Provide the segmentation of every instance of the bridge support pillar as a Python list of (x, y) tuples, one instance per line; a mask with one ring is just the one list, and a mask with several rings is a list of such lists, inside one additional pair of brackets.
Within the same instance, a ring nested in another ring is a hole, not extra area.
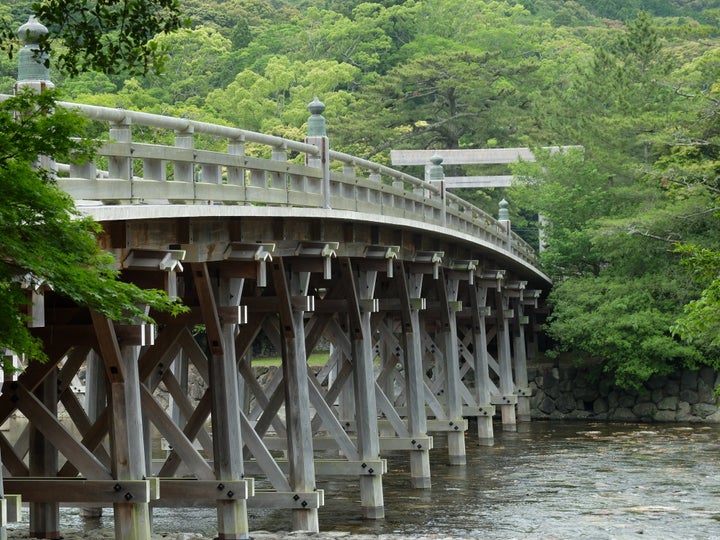
[[(307, 374), (307, 358), (305, 344), (304, 309), (292, 307), (291, 296), (306, 296), (310, 274), (306, 272), (291, 272), (288, 280), (282, 258), (272, 261), (273, 282), (278, 296), (281, 330), (283, 334), (282, 345), (282, 367), (284, 379), (285, 405), (287, 432), (290, 488), (294, 491), (306, 493), (316, 491), (312, 428), (309, 408), (310, 398)], [(308, 508), (292, 509), (292, 529), (319, 532), (318, 508)]]
[[(140, 386), (138, 366), (139, 346), (127, 346), (120, 349), (112, 322), (100, 314), (93, 312), (92, 318), (107, 378), (109, 382), (109, 400), (111, 411), (111, 422), (110, 429), (112, 477), (117, 480), (142, 480), (145, 475), (145, 459), (143, 435), (143, 427), (140, 403)], [(147, 502), (126, 502), (113, 504), (116, 540), (143, 540), (149, 538), (151, 534), (149, 506)]]
[[(407, 275), (402, 261), (395, 261), (395, 276), (398, 281), (398, 291), (400, 299), (402, 326), (402, 341), (404, 350), (405, 386), (406, 384), (408, 425), (410, 436), (426, 439), (427, 429), (427, 421), (425, 407), (425, 395), (424, 372), (422, 358), (421, 335), (419, 311), (417, 303), (412, 301), (421, 298), (423, 274), (415, 274)], [(416, 443), (411, 450), (410, 455), (411, 483), (414, 488), (431, 488), (431, 478), (429, 456), (429, 449), (421, 443)]]
[[(31, 476), (40, 477), (46, 476), (51, 477), (56, 476), (58, 471), (58, 452), (46, 437), (36, 428), (30, 424), (29, 456), (29, 470)], [(61, 538), (59, 530), (59, 504), (54, 502), (35, 502), (30, 504), (30, 520), (29, 536), (33, 538), (56, 539)], [(37, 397), (53, 415), (57, 417), (57, 403), (58, 399), (57, 386), (57, 369), (52, 369), (35, 392)]]
[[(209, 385), (212, 390), (212, 402), (211, 409), (213, 432), (214, 467), (216, 478), (219, 482), (243, 480), (244, 476), (244, 467), (242, 453), (243, 444), (240, 414), (242, 404), (239, 395), (235, 342), (237, 324), (222, 324), (220, 330), (222, 345), (222, 354), (213, 354), (208, 363)], [(249, 531), (246, 499), (217, 500), (218, 538), (225, 540), (244, 540), (250, 538)], [(219, 300), (222, 305), (231, 305), (238, 302), (241, 297), (243, 281), (239, 279), (224, 279), (220, 281)]]
[(500, 407), (502, 427), (504, 431), (517, 431), (515, 386), (513, 379), (509, 324), (508, 301), (506, 295), (498, 291), (496, 295), (496, 303), (497, 311), (496, 316), (497, 332), (496, 337), (498, 353), (500, 397)]
[[(102, 359), (98, 355), (97, 351), (90, 351), (87, 357), (86, 362), (85, 395), (85, 407), (87, 416), (91, 422), (95, 422), (106, 406), (107, 400), (106, 381), (103, 369)], [(88, 518), (97, 518), (103, 515), (103, 511), (102, 507), (86, 506), (81, 508), (81, 516)]]
[(445, 276), (443, 271), (442, 279), (438, 279), (438, 289), (440, 300), (441, 319), (440, 342), (443, 348), (446, 394), (446, 401), (448, 421), (453, 423), (457, 429), (447, 432), (449, 459), (451, 465), (466, 465), (465, 430), (459, 427), (463, 425), (462, 402), (460, 390), (461, 378), (459, 360), (457, 323), (455, 306), (458, 298), (459, 279)]
[[(355, 411), (358, 440), (358, 452), (360, 460), (380, 460), (379, 439), (373, 358), (373, 351), (371, 323), (371, 309), (361, 309), (360, 301), (373, 299), (377, 275), (375, 271), (361, 271), (356, 281), (348, 258), (340, 262), (343, 270), (343, 278), (348, 287), (349, 306), (348, 313), (352, 347), (353, 375), (353, 392), (356, 404)], [(376, 474), (360, 476), (360, 484), (361, 506), (363, 517), (371, 519), (380, 519), (384, 517), (384, 501), (381, 470)]]
[(513, 329), (513, 335), (514, 353), (513, 357), (516, 392), (518, 397), (517, 412), (518, 421), (523, 422), (531, 421), (530, 401), (530, 394), (528, 389), (527, 366), (527, 356), (525, 326), (525, 320), (523, 312), (522, 296), (515, 303), (515, 315)]
[(477, 402), (483, 409), (483, 414), (477, 415), (477, 432), (479, 444), (489, 446), (494, 445), (494, 435), (493, 422), (494, 408), (491, 404), (491, 383), (489, 373), (489, 364), (488, 341), (486, 323), (486, 309), (487, 288), (479, 284), (475, 284), (470, 287), (470, 298), (472, 317), (472, 341), (473, 345), (475, 396)]
[[(205, 324), (210, 355), (208, 363), (208, 372), (211, 397), (211, 413), (213, 432), (213, 445), (214, 473), (219, 483), (242, 480), (244, 476), (242, 453), (243, 443), (241, 434), (240, 405), (238, 389), (235, 350), (235, 324), (220, 324), (215, 295), (206, 263), (192, 264), (192, 271), (203, 320)], [(218, 537), (223, 540), (248, 540), (247, 504), (245, 499), (229, 498), (217, 501)], [(238, 279), (222, 279), (216, 292), (222, 304), (240, 301), (243, 281)]]

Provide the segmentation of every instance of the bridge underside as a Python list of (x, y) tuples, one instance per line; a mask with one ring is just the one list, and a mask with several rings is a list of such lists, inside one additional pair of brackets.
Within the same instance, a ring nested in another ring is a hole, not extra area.
[[(468, 243), (384, 225), (336, 220), (240, 217), (234, 218), (186, 218), (107, 222), (100, 242), (122, 262), (123, 278), (143, 287), (161, 289), (181, 298), (190, 311), (177, 317), (152, 312), (156, 326), (117, 324), (46, 291), (35, 291), (34, 334), (43, 340), (50, 363), (31, 363), (22, 374), (4, 382), (0, 403), (2, 421), (19, 412), (30, 420), (26, 431), (13, 441), (0, 434), (6, 503), (16, 494), (30, 504), (30, 534), (37, 538), (59, 538), (59, 503), (114, 507), (116, 538), (148, 538), (152, 507), (211, 505), (217, 507), (219, 539), (249, 538), (248, 506), (290, 509), (293, 529), (317, 531), (324, 496), (316, 480), (328, 476), (359, 476), (361, 516), (372, 519), (384, 517), (382, 480), (388, 453), (406, 452), (410, 467), (410, 486), (431, 487), (430, 455), (434, 433), (443, 432), (449, 464), (465, 464), (465, 437), (491, 445), (496, 411), (504, 429), (514, 429), (517, 421), (530, 420), (525, 361), (536, 348), (539, 287), (514, 264)], [(261, 334), (275, 346), (283, 361), (259, 378), (253, 366), (253, 345)], [(307, 366), (310, 353), (327, 350), (327, 362), (317, 369)], [(79, 372), (85, 376), (86, 402), (81, 403), (72, 385)], [(150, 443), (159, 435), (171, 449), (159, 456)], [(201, 381), (199, 394), (190, 396), (189, 373)], [(466, 434), (470, 417), (477, 419), (477, 433)]]

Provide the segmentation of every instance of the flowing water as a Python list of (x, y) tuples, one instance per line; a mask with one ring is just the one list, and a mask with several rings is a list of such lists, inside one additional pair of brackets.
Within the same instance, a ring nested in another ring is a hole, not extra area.
[[(720, 425), (622, 424), (570, 422), (535, 422), (521, 425), (518, 432), (496, 432), (494, 447), (477, 446), (470, 431), (467, 436), (467, 466), (447, 466), (446, 449), (437, 447), (431, 452), (433, 488), (425, 490), (410, 489), (406, 454), (389, 456), (389, 473), (384, 476), (386, 519), (375, 521), (359, 519), (359, 496), (357, 479), (318, 480), (318, 487), (325, 490), (325, 505), (320, 511), (321, 530), (372, 534), (395, 533), (411, 537), (422, 534), (440, 534), (462, 538), (493, 539), (620, 539), (629, 538), (666, 539), (720, 539)], [(216, 517), (211, 509), (175, 510), (155, 510), (154, 527), (155, 532), (196, 532), (212, 537)], [(288, 511), (250, 511), (250, 530), (282, 531), (291, 529)], [(82, 519), (71, 512), (64, 520)], [(111, 526), (110, 516), (101, 519)]]

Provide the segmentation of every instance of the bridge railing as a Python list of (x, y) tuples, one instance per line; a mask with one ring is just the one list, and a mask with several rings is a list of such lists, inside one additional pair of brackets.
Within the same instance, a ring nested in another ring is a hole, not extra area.
[[(330, 168), (307, 166), (323, 158), (322, 149), (315, 145), (231, 127), (149, 113), (74, 103), (60, 102), (60, 106), (73, 109), (94, 122), (104, 123), (108, 132), (108, 140), (101, 145), (96, 162), (77, 165), (59, 166), (58, 185), (73, 197), (78, 207), (102, 204), (211, 204), (285, 206), (334, 209), (381, 216), (403, 218), (450, 229), (475, 237), (508, 251), (530, 264), (536, 264), (536, 255), (533, 248), (487, 213), (432, 183), (368, 160), (335, 151), (327, 151)], [(133, 131), (141, 133), (149, 129), (159, 130), (158, 138), (173, 139), (171, 144), (155, 144), (133, 139)]]

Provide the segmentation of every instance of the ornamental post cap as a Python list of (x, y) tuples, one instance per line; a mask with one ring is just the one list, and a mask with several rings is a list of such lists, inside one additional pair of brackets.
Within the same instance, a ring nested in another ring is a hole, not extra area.
[(312, 102), (307, 107), (311, 115), (308, 121), (307, 133), (309, 137), (323, 137), (327, 136), (326, 131), (326, 122), (322, 114), (325, 110), (325, 104), (320, 101), (317, 96), (316, 96)]
[(319, 99), (316, 95), (312, 101), (307, 107), (310, 113), (314, 115), (318, 115), (322, 114), (325, 110), (325, 104), (319, 100)]
[(499, 206), (498, 219), (508, 221), (509, 219), (509, 203), (504, 199), (503, 199), (499, 202)]
[(442, 166), (443, 158), (437, 154), (434, 154), (430, 159), (431, 164), (429, 168), (429, 180), (434, 180), (436, 181), (444, 179), (444, 171)]
[(42, 36), (48, 34), (48, 28), (42, 24), (32, 15), (31, 15), (26, 23), (25, 23), (18, 28), (17, 34), (20, 40), (25, 44), (35, 44), (39, 43)]

